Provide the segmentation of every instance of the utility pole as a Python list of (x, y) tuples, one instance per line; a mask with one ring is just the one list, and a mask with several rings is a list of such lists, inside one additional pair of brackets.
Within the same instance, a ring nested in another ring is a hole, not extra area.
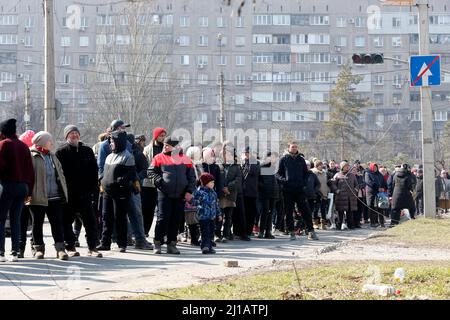
[[(224, 75), (222, 70), (221, 69), (220, 75), (219, 86), (220, 86), (219, 90), (220, 90), (219, 94), (220, 100), (220, 116), (219, 120), (220, 128), (220, 136), (222, 144), (226, 139), (225, 126), (226, 117), (225, 116), (225, 103), (224, 98), (225, 100), (224, 87)], [(220, 53), (219, 59), (223, 59), (222, 58), (221, 52), (223, 35), (222, 34), (218, 34)]]
[(55, 74), (54, 51), (54, 39), (53, 16), (53, 0), (43, 0), (44, 2), (45, 37), (45, 49), (44, 56), (45, 71), (44, 94), (44, 130), (53, 134), (55, 134), (56, 124), (56, 116), (55, 93)]
[(221, 142), (223, 143), (225, 140), (226, 139), (225, 134), (225, 119), (224, 100), (224, 75), (222, 71), (220, 74), (220, 121), (219, 119), (220, 125), (220, 130)]
[[(421, 99), (422, 131), (422, 156), (423, 160), (424, 208), (424, 213), (426, 218), (435, 218), (436, 212), (436, 205), (435, 201), (436, 197), (435, 192), (435, 170), (433, 132), (433, 123), (431, 97), (431, 90), (428, 85), (420, 87)], [(420, 45), (419, 52), (420, 55), (429, 55), (429, 24), (428, 9), (429, 7), (428, 0), (417, 0), (416, 4), (419, 14), (418, 18), (419, 28), (419, 41)]]
[(31, 130), (30, 121), (31, 120), (29, 108), (29, 97), (30, 99), (29, 90), (29, 85), (28, 81), (25, 81), (25, 93), (24, 97), (25, 109), (24, 118), (25, 126), (25, 130)]

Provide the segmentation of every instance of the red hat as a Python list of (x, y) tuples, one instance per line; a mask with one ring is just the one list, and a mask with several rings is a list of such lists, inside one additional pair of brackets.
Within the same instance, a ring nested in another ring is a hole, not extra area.
[(167, 133), (166, 129), (159, 127), (158, 127), (153, 130), (153, 139), (156, 140), (158, 136), (162, 134), (163, 133)]
[(210, 182), (215, 180), (214, 176), (208, 173), (203, 173), (200, 177), (199, 179), (203, 187), (204, 186), (205, 186)]

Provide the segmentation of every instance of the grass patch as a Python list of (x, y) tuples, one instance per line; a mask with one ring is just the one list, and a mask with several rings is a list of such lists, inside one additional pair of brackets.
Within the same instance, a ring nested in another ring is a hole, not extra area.
[[(325, 263), (296, 267), (298, 278), (294, 269), (286, 271), (275, 271), (263, 274), (235, 278), (218, 283), (217, 280), (203, 285), (191, 286), (184, 288), (159, 292), (174, 299), (215, 300), (250, 300), (254, 299), (285, 300), (293, 299), (298, 300), (332, 299), (337, 300), (407, 299), (450, 299), (450, 261), (438, 262), (425, 262), (358, 262), (350, 264), (346, 263)], [(363, 284), (369, 283), (370, 279), (374, 280), (379, 283), (390, 285), (401, 291), (400, 295), (389, 297), (383, 297), (362, 293)], [(393, 277), (394, 272), (399, 266), (406, 270), (406, 277), (404, 283), (396, 283)], [(141, 296), (139, 299), (164, 299), (163, 297), (155, 295)]]
[(427, 247), (450, 248), (450, 219), (432, 219), (418, 218), (420, 219), (410, 220), (395, 227), (382, 232), (375, 237), (367, 241), (366, 243), (389, 242), (401, 243), (413, 247)]

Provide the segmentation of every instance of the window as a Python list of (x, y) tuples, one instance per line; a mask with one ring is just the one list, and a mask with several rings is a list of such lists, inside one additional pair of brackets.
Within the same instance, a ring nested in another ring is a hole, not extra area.
[(421, 121), (421, 111), (412, 111), (411, 114), (411, 121)]
[(202, 35), (199, 37), (199, 41), (198, 45), (201, 46), (208, 46), (208, 36)]
[(382, 17), (379, 17), (375, 15), (374, 16), (370, 18), (369, 23), (370, 23), (369, 28), (377, 30), (382, 29), (382, 21), (383, 23)]
[(373, 43), (375, 47), (383, 47), (384, 43), (383, 42), (383, 38), (384, 40), (383, 36), (375, 36), (373, 39)]
[(241, 28), (244, 27), (244, 17), (242, 16), (238, 17), (236, 17), (236, 26), (237, 28)]
[(208, 27), (208, 17), (200, 17), (199, 20), (199, 26), (202, 27)]
[(200, 113), (196, 113), (195, 117), (195, 121), (198, 122), (203, 123), (207, 123), (207, 113), (203, 112), (198, 112)]
[(400, 28), (401, 26), (401, 19), (398, 17), (393, 17), (392, 20), (392, 26), (395, 28)]
[(240, 47), (245, 46), (245, 40), (246, 40), (245, 36), (236, 36), (235, 41), (235, 45), (236, 47)]
[(80, 55), (79, 58), (79, 66), (88, 66), (89, 62), (89, 56), (87, 55)]
[(88, 47), (89, 45), (89, 37), (87, 36), (81, 36), (79, 42), (80, 40), (80, 47)]
[(208, 75), (206, 74), (199, 74), (198, 77), (198, 84), (203, 85), (207, 85), (208, 83)]
[(336, 27), (343, 28), (347, 26), (347, 22), (346, 17), (344, 17), (340, 16), (342, 17), (337, 17), (336, 20)]
[(88, 18), (86, 17), (81, 17), (80, 26), (80, 27), (85, 29), (86, 28), (88, 27)]
[(0, 37), (0, 45), (16, 45), (17, 43), (17, 35), (11, 34), (1, 34)]
[(383, 105), (384, 103), (384, 94), (382, 93), (378, 93), (374, 94), (374, 104), (377, 105)]
[(394, 93), (392, 96), (392, 103), (395, 105), (400, 105), (402, 101), (402, 94), (400, 93)]
[(337, 36), (336, 39), (336, 46), (341, 47), (346, 47), (347, 45), (347, 37), (345, 36)]
[(182, 46), (189, 46), (190, 44), (190, 37), (188, 36), (180, 36), (179, 41), (179, 45)]
[(61, 37), (61, 47), (69, 47), (71, 44), (71, 38), (66, 36), (62, 36), (64, 37)]
[(128, 15), (120, 15), (119, 20), (120, 18), (120, 25), (124, 26), (128, 26), (129, 24), (129, 19)]
[(16, 77), (13, 73), (7, 72), (1, 72), (0, 82), (3, 83), (12, 83), (16, 82)]
[(289, 83), (290, 81), (291, 76), (290, 73), (278, 72), (280, 73), (274, 73), (273, 76), (273, 82), (278, 83)]
[(236, 95), (235, 98), (235, 104), (239, 105), (243, 105), (245, 103), (245, 99), (244, 95)]
[(63, 83), (65, 84), (69, 84), (70, 82), (70, 75), (68, 74), (64, 74), (63, 77)]
[(227, 56), (224, 56), (222, 55), (218, 57), (218, 65), (227, 65)]
[(290, 44), (290, 35), (274, 35), (273, 38), (273, 43), (278, 44)]
[(272, 19), (273, 21), (273, 25), (290, 25), (290, 15), (273, 15)]
[(329, 16), (311, 16), (310, 19), (310, 24), (313, 25), (329, 25)]
[(19, 24), (17, 23), (18, 19), (17, 20), (17, 15), (0, 15), (0, 25), (15, 25)]
[(182, 76), (182, 85), (189, 85), (190, 83), (190, 74), (186, 73), (183, 73)]
[(26, 36), (24, 39), (24, 46), (27, 47), (32, 47), (33, 45), (33, 38), (30, 36)]
[(287, 120), (286, 113), (287, 112), (281, 111), (274, 111), (276, 112), (272, 112), (272, 120), (275, 121), (285, 121)]
[(236, 66), (244, 66), (245, 64), (245, 56), (236, 56)]
[(274, 92), (273, 95), (273, 101), (276, 102), (290, 102), (291, 100), (291, 92)]
[(272, 35), (270, 34), (254, 34), (253, 37), (253, 44), (271, 44), (272, 42)]
[(116, 38), (116, 45), (129, 45), (130, 43), (130, 36), (128, 35), (117, 35)]
[(32, 65), (33, 61), (32, 56), (27, 56), (25, 63), (25, 65), (29, 66)]
[(204, 66), (208, 65), (208, 56), (204, 55), (200, 55), (199, 57), (198, 55), (197, 61), (199, 66)]
[(309, 81), (309, 73), (307, 72), (294, 72), (292, 75), (292, 82), (301, 83), (305, 83)]
[(290, 53), (286, 53), (282, 52), (284, 53), (273, 53), (273, 63), (278, 64), (289, 64), (290, 62)]
[(392, 37), (392, 46), (395, 47), (401, 47), (402, 45), (401, 37), (399, 36), (396, 36)]
[(364, 47), (365, 45), (365, 36), (356, 36), (355, 39), (355, 46), (358, 47)]
[[(403, 65), (399, 62), (399, 61), (395, 61), (394, 60), (393, 65), (399, 67)], [(400, 55), (393, 55), (393, 58), (399, 60), (401, 60), (402, 56)]]
[(25, 28), (30, 28), (34, 27), (34, 17), (27, 17), (26, 21), (25, 22)]
[(182, 93), (180, 97), (180, 103), (183, 104), (187, 104), (188, 102), (188, 94), (186, 93)]
[(316, 121), (325, 121), (325, 112), (321, 111), (320, 112), (316, 112)]
[(254, 15), (253, 18), (253, 24), (256, 25), (272, 25), (272, 16), (270, 15)]
[(447, 111), (434, 111), (433, 113), (434, 117), (433, 121), (447, 121)]
[(297, 56), (297, 63), (312, 63), (319, 64), (330, 63), (330, 54), (328, 53), (298, 53)]
[(96, 36), (96, 44), (99, 45), (109, 45), (113, 43), (113, 35), (112, 35), (101, 34)]
[(78, 114), (78, 123), (81, 124), (85, 123), (85, 118), (84, 113), (80, 112)]
[(170, 15), (165, 15), (163, 19), (163, 24), (166, 26), (172, 26), (173, 24), (173, 15), (169, 14)]
[(310, 16), (308, 15), (291, 15), (291, 25), (301, 26), (305, 26), (310, 25)]
[(0, 64), (16, 64), (16, 53), (0, 53)]
[(268, 72), (256, 72), (258, 73), (253, 73), (252, 78), (254, 82), (271, 82), (272, 80), (272, 73)]
[(355, 20), (355, 27), (359, 28), (363, 28), (367, 25), (366, 23), (366, 19), (363, 17), (356, 17)]
[(199, 96), (199, 104), (207, 104), (208, 102), (208, 97), (207, 92), (202, 91)]
[(255, 53), (253, 56), (253, 62), (254, 64), (265, 63), (272, 63), (273, 59), (273, 54), (271, 53)]
[(69, 66), (71, 61), (70, 56), (66, 55), (63, 55), (61, 58), (61, 65), (65, 66)]
[(245, 85), (245, 75), (241, 74), (236, 74), (235, 77), (235, 84), (238, 85)]
[(323, 83), (329, 83), (330, 81), (330, 77), (329, 72), (311, 72), (310, 77), (310, 82)]
[(243, 113), (235, 113), (235, 123), (237, 124), (246, 122), (245, 121), (245, 114)]
[(183, 55), (181, 56), (181, 60), (180, 64), (183, 65), (189, 65), (189, 55)]
[(180, 27), (189, 27), (190, 25), (190, 20), (189, 16), (181, 16), (180, 19)]
[(88, 104), (88, 96), (87, 98), (86, 94), (82, 93), (80, 93), (78, 97), (78, 104), (82, 104), (83, 105)]
[(112, 16), (104, 15), (101, 15), (97, 16), (97, 25), (102, 26), (111, 26), (112, 24)]
[(3, 102), (8, 102), (12, 101), (12, 92), (10, 91), (0, 91), (0, 101)]
[(377, 74), (379, 75), (375, 75), (374, 78), (374, 84), (377, 85), (384, 85), (384, 75), (383, 75)]
[(217, 17), (217, 26), (218, 28), (222, 28), (227, 27), (227, 22), (225, 17), (221, 16), (219, 17)]

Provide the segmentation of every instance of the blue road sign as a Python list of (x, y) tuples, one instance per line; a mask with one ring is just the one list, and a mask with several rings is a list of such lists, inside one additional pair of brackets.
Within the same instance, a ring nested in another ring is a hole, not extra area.
[(439, 86), (441, 82), (440, 55), (432, 55), (428, 56), (410, 56), (410, 81), (411, 87), (434, 86)]

